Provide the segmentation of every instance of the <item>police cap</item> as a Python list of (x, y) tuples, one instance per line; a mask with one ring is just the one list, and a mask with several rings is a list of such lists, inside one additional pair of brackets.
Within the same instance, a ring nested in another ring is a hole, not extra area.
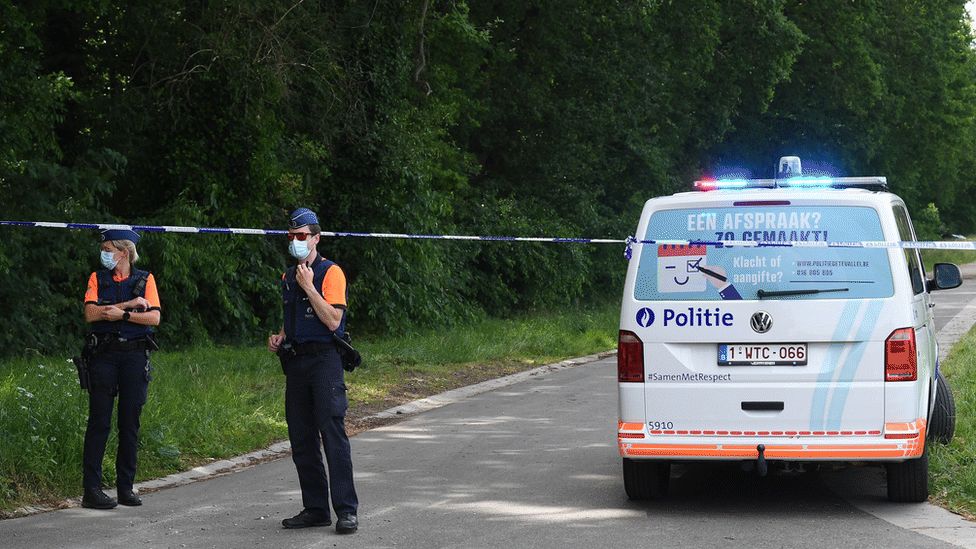
[(289, 224), (289, 229), (296, 229), (307, 225), (319, 223), (316, 213), (309, 208), (301, 207), (292, 212), (290, 217)]
[(132, 244), (138, 243), (140, 236), (137, 232), (129, 229), (102, 229), (100, 236), (100, 241), (128, 240), (134, 243)]

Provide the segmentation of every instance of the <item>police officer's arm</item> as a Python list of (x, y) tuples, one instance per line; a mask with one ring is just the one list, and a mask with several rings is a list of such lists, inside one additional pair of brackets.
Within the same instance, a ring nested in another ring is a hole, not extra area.
[(320, 321), (333, 331), (337, 329), (341, 322), (343, 312), (341, 308), (333, 306), (326, 301), (319, 292), (315, 290), (313, 282), (314, 274), (311, 268), (302, 263), (297, 266), (296, 275), (296, 279), (299, 285), (305, 292), (313, 309)]
[(128, 322), (136, 324), (152, 326), (158, 326), (160, 321), (160, 310), (155, 309), (150, 311), (138, 312), (130, 312)]
[(159, 299), (153, 275), (148, 276), (145, 292), (145, 297), (136, 297), (130, 300), (114, 304), (98, 305), (98, 287), (96, 274), (92, 273), (88, 283), (88, 288), (85, 298), (85, 320), (89, 323), (101, 321), (115, 321), (122, 320), (125, 313), (124, 309), (137, 308), (149, 309), (144, 312), (130, 311), (128, 321), (137, 324), (154, 326), (158, 325), (160, 320)]
[(91, 303), (86, 303), (85, 308), (85, 320), (89, 323), (101, 321), (113, 321), (121, 319), (124, 311), (114, 305), (106, 305), (102, 306)]
[[(144, 297), (137, 297), (123, 304), (142, 309), (141, 311), (129, 311), (129, 315), (128, 322), (135, 324), (150, 326), (159, 326), (161, 314), (160, 309), (160, 302), (154, 276), (149, 274), (146, 281), (146, 285), (144, 291)], [(122, 309), (130, 308), (119, 305)]]

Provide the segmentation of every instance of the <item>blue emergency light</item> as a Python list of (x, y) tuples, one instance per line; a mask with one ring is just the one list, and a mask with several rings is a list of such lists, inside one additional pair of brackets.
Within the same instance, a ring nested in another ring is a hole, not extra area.
[(776, 168), (777, 175), (775, 179), (704, 179), (695, 181), (693, 187), (696, 191), (707, 191), (763, 188), (834, 189), (857, 188), (875, 191), (887, 191), (887, 182), (885, 177), (876, 176), (864, 177), (839, 177), (803, 176), (801, 158), (794, 156), (784, 156), (779, 159)]

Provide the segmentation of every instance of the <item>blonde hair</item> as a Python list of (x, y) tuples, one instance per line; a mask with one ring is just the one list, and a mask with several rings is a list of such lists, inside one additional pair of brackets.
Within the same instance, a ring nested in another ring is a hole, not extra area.
[(126, 251), (128, 255), (130, 264), (134, 264), (138, 261), (139, 257), (135, 244), (129, 240), (114, 240), (109, 242), (111, 242), (113, 246), (120, 250)]

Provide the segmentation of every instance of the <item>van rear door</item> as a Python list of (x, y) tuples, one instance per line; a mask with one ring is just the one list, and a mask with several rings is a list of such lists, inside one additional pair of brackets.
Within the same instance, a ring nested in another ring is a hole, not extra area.
[[(699, 245), (646, 244), (641, 247), (633, 290), (635, 332), (644, 343), (645, 413), (652, 434), (727, 436), (880, 435), (884, 426), (884, 341), (897, 325), (893, 285), (888, 250), (839, 246), (838, 242), (885, 239), (877, 210), (867, 205), (825, 205), (780, 200), (725, 203), (704, 207), (664, 209), (653, 212), (647, 223), (645, 240), (704, 241)], [(709, 245), (709, 241), (757, 241), (756, 247)], [(808, 242), (808, 246), (782, 246), (789, 241)]]

